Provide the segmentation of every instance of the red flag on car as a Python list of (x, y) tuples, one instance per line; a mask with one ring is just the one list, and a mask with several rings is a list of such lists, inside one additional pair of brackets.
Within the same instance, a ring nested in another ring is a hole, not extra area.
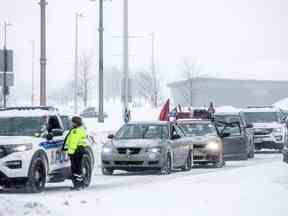
[(169, 110), (170, 104), (170, 100), (169, 98), (163, 107), (160, 113), (159, 120), (162, 121), (169, 121)]

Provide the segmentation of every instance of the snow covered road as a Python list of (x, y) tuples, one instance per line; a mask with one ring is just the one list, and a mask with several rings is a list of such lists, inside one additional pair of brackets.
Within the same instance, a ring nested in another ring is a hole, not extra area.
[(160, 176), (154, 173), (135, 173), (129, 174), (120, 172), (113, 176), (101, 176), (98, 169), (93, 179), (93, 183), (89, 189), (81, 192), (73, 192), (69, 191), (70, 182), (55, 185), (50, 184), (45, 192), (41, 194), (30, 194), (0, 193), (0, 216), (21, 215), (109, 215), (177, 215), (199, 215), (203, 216), (210, 215), (249, 215), (268, 215), (287, 215), (288, 208), (286, 198), (288, 194), (288, 166), (281, 161), (281, 154), (257, 154), (255, 159), (247, 161), (233, 162), (228, 162), (226, 167), (221, 169), (199, 168), (194, 169), (189, 172), (175, 172), (168, 176)]

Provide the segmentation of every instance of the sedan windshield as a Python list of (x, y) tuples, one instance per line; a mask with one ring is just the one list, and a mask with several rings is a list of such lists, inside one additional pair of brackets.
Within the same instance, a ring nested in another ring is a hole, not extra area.
[(7, 118), (0, 118), (0, 136), (33, 136), (36, 134), (41, 132), (41, 130), (45, 124), (45, 118), (39, 117), (11, 117)]
[(278, 116), (276, 112), (246, 112), (248, 113), (244, 113), (245, 119), (250, 123), (263, 123), (278, 122), (279, 120)]
[(214, 115), (214, 117), (216, 121), (220, 121), (229, 123), (234, 122), (240, 122), (240, 116), (234, 115)]
[(180, 124), (181, 129), (182, 128), (184, 132), (190, 136), (217, 136), (217, 132), (215, 127), (211, 124), (195, 123), (188, 123), (186, 124)]
[(126, 125), (121, 128), (117, 133), (115, 137), (117, 139), (160, 139), (163, 137), (162, 134), (163, 132), (168, 131), (168, 127), (160, 125), (140, 125), (134, 124), (136, 125)]

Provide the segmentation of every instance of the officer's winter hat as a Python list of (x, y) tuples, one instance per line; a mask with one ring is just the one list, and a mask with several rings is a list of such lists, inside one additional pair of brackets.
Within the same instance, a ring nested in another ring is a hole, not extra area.
[(83, 124), (82, 122), (82, 118), (78, 116), (74, 116), (72, 119), (72, 122), (78, 127), (82, 126)]

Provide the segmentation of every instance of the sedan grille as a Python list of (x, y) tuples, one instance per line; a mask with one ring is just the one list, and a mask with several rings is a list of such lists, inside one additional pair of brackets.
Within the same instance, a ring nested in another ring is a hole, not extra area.
[(141, 148), (117, 148), (117, 150), (119, 154), (123, 154), (132, 155), (139, 154), (141, 150)]
[(143, 161), (115, 161), (113, 162), (117, 165), (123, 165), (134, 166), (141, 165), (145, 162)]
[(258, 129), (254, 129), (254, 135), (267, 135), (273, 132), (273, 129), (269, 128), (271, 129), (267, 129), (263, 128), (262, 129), (260, 128)]
[(204, 149), (205, 147), (205, 145), (201, 144), (195, 144), (193, 145), (194, 149)]
[(205, 156), (193, 156), (193, 160), (205, 160)]

